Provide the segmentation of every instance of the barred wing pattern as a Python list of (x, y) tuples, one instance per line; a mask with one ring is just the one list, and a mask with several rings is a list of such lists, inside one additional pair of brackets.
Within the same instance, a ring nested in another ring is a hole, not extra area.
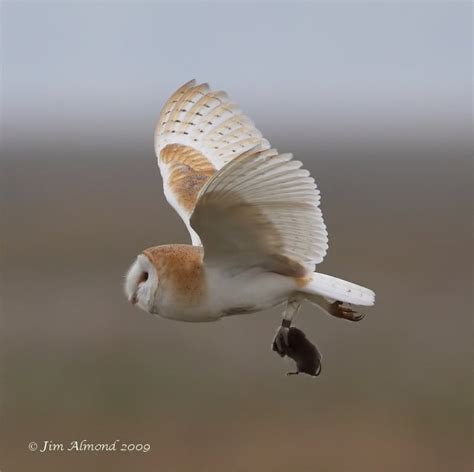
[(200, 245), (200, 239), (190, 225), (189, 220), (197, 201), (200, 190), (215, 173), (234, 158), (251, 150), (264, 150), (269, 148), (269, 142), (265, 140), (249, 118), (245, 116), (236, 104), (231, 102), (224, 91), (210, 91), (208, 84), (196, 85), (194, 79), (180, 87), (168, 100), (162, 110), (155, 132), (155, 150), (163, 180), (165, 197), (181, 217), (189, 230), (194, 245)]

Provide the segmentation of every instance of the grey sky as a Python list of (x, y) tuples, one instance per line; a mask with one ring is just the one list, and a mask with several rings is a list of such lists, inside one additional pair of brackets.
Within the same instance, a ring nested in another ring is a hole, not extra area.
[(414, 117), (458, 127), (469, 112), (470, 74), (470, 4), (346, 3), (263, 3), (259, 4), (165, 3), (20, 3), (6, 2), (3, 7), (2, 37), (3, 85), (6, 124), (13, 126), (61, 126), (61, 122), (74, 119), (110, 124), (125, 119), (143, 126), (157, 115), (165, 97), (183, 82), (193, 78), (227, 90), (257, 122), (274, 118), (291, 127), (313, 119), (329, 122), (348, 124), (389, 127), (395, 118), (402, 121)]

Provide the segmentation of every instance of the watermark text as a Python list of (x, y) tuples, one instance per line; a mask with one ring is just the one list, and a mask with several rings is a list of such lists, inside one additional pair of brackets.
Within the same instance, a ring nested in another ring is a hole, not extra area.
[(135, 452), (148, 453), (151, 449), (150, 443), (142, 443), (126, 442), (119, 439), (108, 442), (93, 442), (86, 439), (82, 439), (80, 440), (73, 440), (69, 442), (60, 442), (49, 440), (45, 440), (38, 442), (32, 441), (28, 444), (28, 448), (31, 452), (44, 453), (79, 452)]

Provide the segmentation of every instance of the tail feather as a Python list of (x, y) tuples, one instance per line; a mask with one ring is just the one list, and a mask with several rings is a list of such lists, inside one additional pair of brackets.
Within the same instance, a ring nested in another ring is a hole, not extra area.
[(316, 272), (312, 274), (311, 279), (300, 291), (309, 295), (317, 295), (322, 296), (328, 299), (364, 306), (372, 306), (375, 302), (375, 294), (372, 290), (344, 280), (324, 274)]

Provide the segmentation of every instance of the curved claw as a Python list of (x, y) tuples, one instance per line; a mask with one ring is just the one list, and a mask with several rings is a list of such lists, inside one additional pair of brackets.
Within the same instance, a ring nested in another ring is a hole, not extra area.
[(365, 314), (363, 313), (356, 313), (355, 316), (353, 316), (351, 320), (357, 322), (357, 321), (361, 321), (365, 316)]
[(272, 350), (278, 353), (282, 357), (287, 356), (289, 346), (288, 342), (288, 338), (289, 328), (280, 326), (277, 331), (272, 343)]
[(322, 365), (320, 362), (319, 365), (316, 372), (315, 372), (314, 376), (316, 377), (320, 375), (322, 370)]
[(361, 320), (365, 317), (365, 313), (359, 313), (349, 307), (350, 306), (344, 305), (342, 301), (337, 301), (332, 303), (330, 307), (330, 312), (333, 316), (344, 319), (356, 322)]

